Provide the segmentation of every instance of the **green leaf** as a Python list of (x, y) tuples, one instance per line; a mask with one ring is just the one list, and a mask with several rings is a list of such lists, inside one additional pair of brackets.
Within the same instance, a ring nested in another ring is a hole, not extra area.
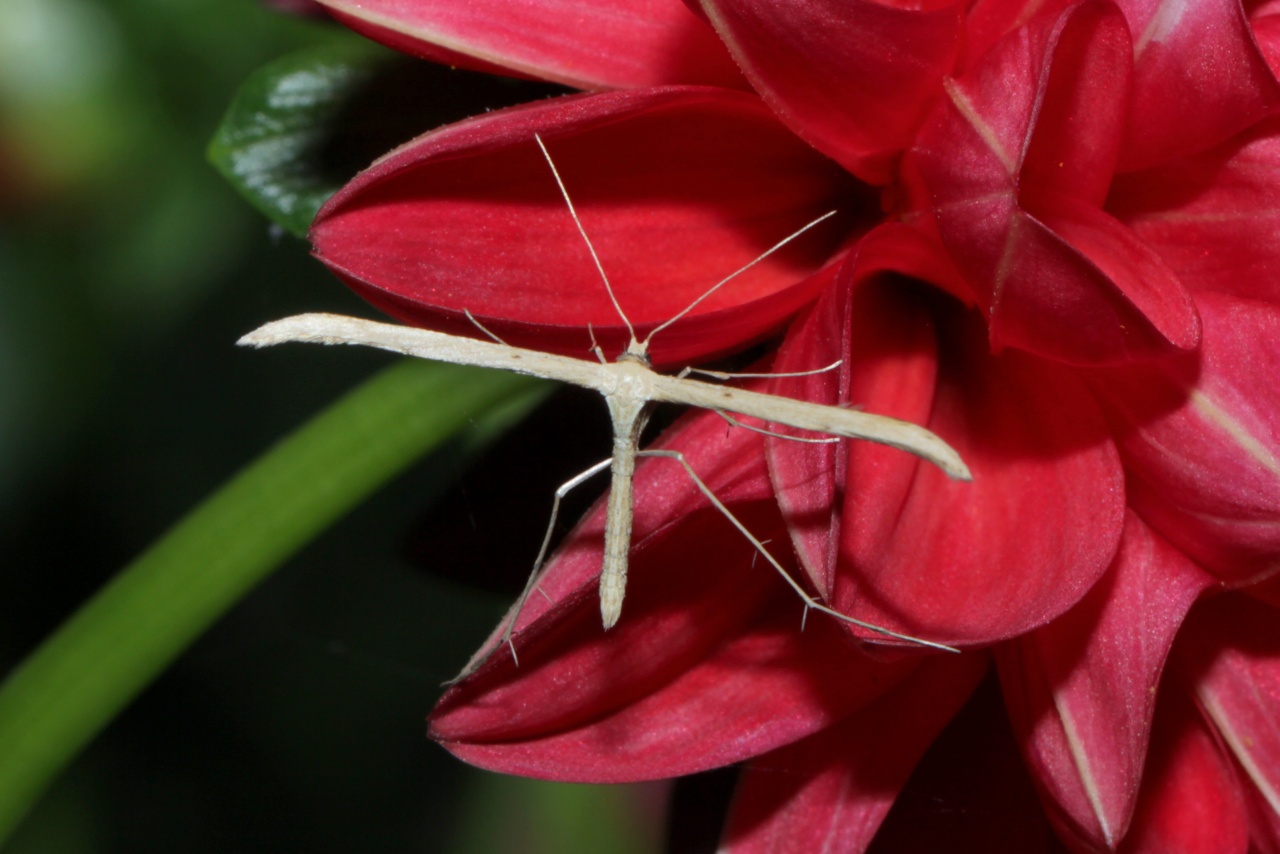
[(435, 449), (474, 421), (480, 429), (465, 434), (462, 451), (476, 452), (532, 408), (550, 386), (519, 375), (406, 359), (375, 376), (266, 452), (185, 517), (67, 621), (0, 684), (0, 842), (11, 832), (60, 770), (197, 636), (292, 554), (429, 450)]
[(207, 149), (210, 161), (251, 203), (290, 233), (303, 237), (320, 206), (348, 179), (389, 150), (433, 128), (507, 106), (543, 99), (569, 90), (541, 82), (509, 79), (444, 67), (401, 56), (364, 40), (344, 40), (292, 53), (260, 69), (244, 82)]
[(395, 63), (396, 55), (368, 41), (341, 41), (301, 50), (275, 61), (255, 72), (241, 87), (209, 145), (208, 156), (213, 164), (259, 211), (294, 235), (304, 236), (318, 208), (356, 171), (380, 151), (351, 166), (342, 148), (348, 129), (347, 113), (384, 69)]

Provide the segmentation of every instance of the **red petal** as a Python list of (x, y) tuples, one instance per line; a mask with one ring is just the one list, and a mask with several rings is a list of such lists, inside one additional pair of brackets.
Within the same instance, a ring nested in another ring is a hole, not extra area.
[[(937, 340), (929, 318), (891, 291), (887, 284), (856, 284), (857, 268), (848, 263), (812, 309), (792, 325), (773, 367), (779, 373), (812, 371), (839, 360), (839, 369), (773, 381), (773, 393), (830, 405), (854, 406), (922, 425), (929, 419), (934, 401), (937, 366)], [(810, 444), (779, 439), (766, 442), (773, 486), (794, 544), (807, 573), (822, 595), (829, 598), (835, 588), (843, 510), (842, 499), (849, 476), (849, 452), (845, 444), (827, 443)], [(889, 457), (904, 465), (887, 467), (884, 472), (894, 480), (881, 488), (892, 495), (907, 491), (914, 474), (913, 460), (899, 451), (888, 451)]]
[(896, 690), (844, 721), (795, 744), (776, 750), (754, 761), (740, 778), (720, 851), (726, 854), (803, 854), (820, 851), (856, 852), (865, 850), (913, 768), (947, 722), (965, 702), (988, 667), (985, 655), (935, 657), (926, 662)]
[(1149, 761), (1138, 806), (1129, 833), (1120, 850), (1126, 854), (1231, 854), (1248, 850), (1248, 831), (1241, 789), (1232, 769), (1186, 699), (1177, 691), (1164, 690), (1161, 695), (1160, 710), (1156, 717)]
[(1011, 346), (1075, 364), (1097, 364), (1167, 354), (1171, 347), (1188, 348), (1197, 344), (1199, 328), (1193, 305), (1170, 269), (1122, 225), (1098, 209), (1105, 196), (1119, 142), (1130, 49), (1124, 21), (1108, 4), (1084, 3), (1058, 18), (1008, 35), (973, 73), (947, 85), (949, 98), (935, 114), (902, 168), (910, 197), (930, 204), (939, 234), (989, 317), (991, 346)]
[[(610, 781), (662, 778), (720, 766), (771, 750), (829, 725), (888, 690), (916, 666), (915, 661), (880, 664), (861, 654), (832, 620), (812, 618), (801, 632), (802, 605), (742, 537), (710, 506), (676, 462), (651, 459), (640, 466), (630, 577), (621, 622), (607, 633), (601, 630), (595, 586), (600, 564), (601, 508), (596, 508), (557, 556), (540, 586), (547, 596), (532, 595), (514, 639), (521, 665), (500, 649), (473, 675), (444, 696), (431, 718), (431, 735), (465, 761), (510, 773), (561, 780)], [(685, 421), (662, 445), (682, 449), (710, 486), (761, 539), (782, 540), (781, 522), (769, 500), (758, 433), (727, 429), (719, 418), (706, 412)]]
[(654, 361), (683, 363), (740, 346), (772, 329), (816, 293), (806, 278), (825, 263), (871, 200), (841, 170), (793, 137), (755, 97), (726, 90), (686, 87), (563, 98), (489, 114), (425, 135), (392, 153), (355, 178), (320, 211), (311, 234), (317, 256), (373, 304), (407, 322), (476, 336), (465, 309), (510, 343), (586, 356), (591, 344), (589, 324), (606, 350), (622, 350), (627, 337), (533, 137), (541, 132), (628, 314), (642, 333), (675, 315), (724, 277), (820, 214), (839, 208), (844, 225), (825, 223), (732, 281), (654, 341)]
[[(1277, 854), (1280, 850), (1280, 814), (1271, 806), (1257, 789), (1244, 784), (1244, 797), (1249, 819), (1249, 832), (1253, 847), (1252, 850), (1262, 854)], [(1237, 763), (1237, 775), (1241, 772)]]
[[(1121, 128), (1126, 115), (1132, 45), (1127, 31), (1110, 3), (1084, 3), (1059, 17), (1041, 58), (1034, 54), (1035, 37), (1008, 40), (1019, 48), (1010, 55), (1001, 49), (1003, 63), (1013, 62), (1022, 74), (1023, 66), (1042, 61), (1035, 87), (1022, 94), (1036, 96), (1023, 148), (1008, 151), (1022, 161), (1018, 187), (1022, 205), (1037, 210), (1041, 201), (1064, 197), (1095, 206), (1103, 203), (1117, 160)], [(980, 72), (979, 76), (987, 91), (973, 93), (981, 100), (1000, 96)], [(986, 105), (986, 112), (1001, 109), (994, 103)]]
[(623, 88), (680, 83), (699, 83), (741, 86), (741, 76), (712, 32), (678, 0), (614, 0), (592, 3), (540, 0), (512, 3), (501, 0), (469, 0), (463, 3), (434, 0), (321, 0), (334, 15), (356, 31), (396, 49), (448, 65), (559, 82), (581, 89)]
[(1085, 847), (1112, 850), (1125, 834), (1137, 800), (1160, 676), (1175, 635), (1194, 599), (1214, 581), (1130, 513), (1118, 555), (1109, 572), (1076, 607), (1051, 624), (997, 649), (1007, 706), (1025, 756), (1046, 797), (1073, 838), (1086, 840)]
[[(835, 475), (844, 492), (839, 496), (821, 479), (830, 476), (832, 446), (770, 440), (771, 473), (807, 571), (837, 608), (869, 622), (944, 643), (985, 643), (1019, 634), (1057, 617), (1085, 594), (1111, 562), (1123, 522), (1122, 472), (1107, 430), (1090, 396), (1069, 371), (1016, 353), (991, 357), (973, 316), (938, 302), (933, 308), (903, 281), (882, 281), (824, 295), (813, 313), (794, 325), (782, 349), (777, 369), (811, 368), (842, 356), (837, 342), (849, 342), (848, 377), (834, 398), (827, 375), (779, 381), (779, 391), (826, 403), (850, 402), (872, 411), (924, 424), (958, 449), (975, 474), (973, 483), (950, 482), (936, 468), (898, 451), (862, 442), (848, 443), (846, 467)], [(834, 501), (842, 518), (838, 528), (826, 524)], [(935, 317), (939, 343), (936, 358), (928, 340)]]
[[(634, 672), (655, 653), (645, 647), (666, 639), (651, 637), (653, 593), (640, 586), (627, 599), (632, 611), (607, 641), (595, 645), (591, 662), (556, 668), (555, 676), (542, 673), (547, 657), (538, 647), (536, 660), (522, 664), (540, 684), (446, 696), (432, 716), (431, 735), (459, 758), (481, 767), (536, 778), (590, 782), (621, 782), (671, 777), (719, 767), (753, 757), (818, 731), (879, 696), (910, 672), (914, 662), (877, 663), (859, 653), (830, 621), (801, 631), (795, 610), (772, 607), (757, 595), (753, 614), (741, 614), (742, 593), (720, 595), (708, 589), (713, 584), (725, 590), (741, 583), (725, 572), (711, 576), (696, 604), (665, 595), (671, 607), (681, 607), (689, 624), (711, 615), (716, 608), (728, 608), (739, 618), (730, 633), (699, 626), (700, 635), (716, 642), (666, 682), (656, 683)], [(717, 549), (731, 544), (733, 538), (715, 532), (671, 540), (681, 550), (696, 549), (699, 541)], [(501, 725), (502, 718), (529, 718), (525, 711), (530, 705), (542, 706), (547, 718), (522, 729)], [(591, 705), (575, 705), (586, 681), (602, 698)], [(692, 567), (677, 563), (682, 555), (665, 551), (655, 555), (677, 564), (687, 576)], [(560, 649), (581, 649), (581, 639), (560, 637)], [(775, 603), (787, 594), (770, 585), (768, 596)], [(478, 711), (492, 720), (488, 727), (475, 724)], [(761, 515), (747, 517), (758, 526)]]
[(907, 144), (940, 92), (941, 78), (953, 65), (958, 43), (959, 8), (938, 2), (900, 7), (864, 0), (792, 0), (782, 12), (769, 0), (700, 0), (701, 6), (756, 89), (787, 125), (803, 138), (869, 183), (888, 183), (893, 159)]
[(1043, 0), (1032, 5), (1023, 0), (975, 0), (966, 11), (965, 28), (965, 58), (961, 68), (966, 69), (982, 58), (1001, 37), (1014, 30), (1028, 25), (1032, 18), (1050, 18), (1058, 16), (1076, 1), (1074, 0)]
[[(1114, 325), (1105, 325), (1100, 329), (1075, 327), (1076, 338), (1095, 354), (1109, 351), (1118, 355), (1149, 356), (1152, 336), (1184, 350), (1197, 346), (1201, 332), (1200, 319), (1190, 294), (1155, 251), (1107, 213), (1065, 198), (1042, 214), (1047, 227), (1086, 263), (1094, 267), (1103, 279), (1097, 290), (1118, 289)], [(1064, 299), (1062, 319), (1057, 331), (1068, 333), (1068, 339), (1060, 342), (1059, 352), (1070, 352), (1075, 346), (1070, 339), (1071, 320), (1097, 324), (1105, 318), (1086, 315), (1097, 306), (1080, 306), (1074, 302), (1082, 295), (1062, 291), (1050, 299)], [(1124, 324), (1129, 315), (1137, 315), (1130, 322), (1149, 331), (1134, 333)], [(1049, 312), (1056, 307), (1051, 302), (1035, 309)], [(1052, 247), (1047, 254), (1057, 254)]]
[(1260, 798), (1269, 806), (1273, 821), (1280, 815), (1280, 637), (1275, 629), (1280, 622), (1280, 611), (1243, 596), (1230, 594), (1215, 598), (1196, 611), (1188, 625), (1187, 641), (1179, 645), (1178, 653), (1199, 703)]
[(897, 222), (881, 223), (857, 243), (857, 278), (862, 279), (881, 272), (893, 272), (924, 281), (950, 294), (968, 306), (977, 304), (972, 291), (940, 244), (936, 234), (927, 227), (931, 224), (918, 221), (911, 226)]
[(1239, 0), (1118, 0), (1134, 34), (1134, 94), (1130, 105), (1122, 168), (1127, 170), (1145, 167), (1214, 146), (1273, 112), (1280, 104), (1280, 88), (1253, 38)]
[(1216, 149), (1160, 167), (1117, 177), (1106, 206), (1169, 264), (1181, 281), (1193, 290), (1215, 290), (1251, 298), (1280, 301), (1280, 206), (1275, 202), (1280, 195), (1280, 119), (1263, 122), (1244, 135)]
[(1280, 71), (1280, 9), (1272, 3), (1256, 3), (1249, 3), (1250, 21), (1252, 31), (1262, 53), (1273, 73)]
[(1280, 307), (1205, 293), (1198, 301), (1206, 330), (1198, 361), (1190, 357), (1162, 364), (1098, 372), (1096, 386), (1111, 410), (1129, 479), (1130, 502), (1153, 528), (1227, 582), (1236, 585), (1254, 583), (1274, 574), (1280, 560), (1280, 374)]

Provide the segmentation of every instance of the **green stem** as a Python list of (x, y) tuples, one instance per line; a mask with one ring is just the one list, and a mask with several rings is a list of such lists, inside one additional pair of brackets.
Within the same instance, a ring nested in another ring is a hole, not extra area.
[(191, 512), (80, 609), (0, 684), (0, 841), (4, 841), (63, 767), (192, 641), (278, 565), (408, 465), (483, 414), (482, 431), (494, 433), (523, 414), (541, 397), (542, 383), (507, 374), (406, 359), (381, 372), (277, 444)]

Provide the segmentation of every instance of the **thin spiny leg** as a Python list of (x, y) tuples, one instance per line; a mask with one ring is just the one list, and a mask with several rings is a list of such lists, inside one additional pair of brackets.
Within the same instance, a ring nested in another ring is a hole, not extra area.
[(483, 325), (471, 314), (469, 310), (464, 309), (464, 313), (471, 323), (477, 327), (482, 332), (497, 343), (506, 346), (510, 346), (498, 336)]
[(714, 410), (716, 414), (725, 420), (731, 426), (737, 427), (770, 437), (811, 444), (834, 444), (843, 440), (839, 437), (814, 438), (789, 435), (754, 426), (738, 420), (724, 411)]
[(825, 373), (834, 370), (842, 364), (843, 360), (837, 360), (829, 365), (820, 368), (795, 372), (774, 372), (752, 373), (723, 372), (692, 367), (686, 367), (677, 374), (677, 378), (684, 378), (693, 374), (697, 374), (723, 380), (728, 380), (754, 378), (789, 378), (809, 376)]
[(666, 457), (678, 461), (698, 488), (717, 510), (744, 536), (781, 576), (803, 601), (807, 610), (813, 609), (843, 621), (879, 634), (915, 644), (952, 652), (959, 652), (954, 647), (906, 635), (853, 618), (823, 604), (810, 595), (785, 569), (764, 546), (712, 491), (698, 475), (681, 452), (672, 450), (647, 450), (639, 452), (639, 456)]
[[(733, 373), (686, 367), (675, 376), (680, 379), (696, 374), (723, 380), (762, 378), (789, 378), (815, 375), (828, 372), (839, 367), (843, 360), (837, 360), (829, 365), (819, 368), (800, 372)], [(731, 425), (772, 437), (813, 444), (829, 444), (841, 441), (836, 436), (822, 439), (793, 436), (750, 425), (736, 419), (723, 410), (713, 410)]]
[(554, 534), (554, 528), (557, 521), (562, 500), (571, 491), (595, 475), (605, 470), (610, 466), (612, 459), (607, 459), (598, 463), (561, 485), (555, 492), (549, 522), (538, 554), (526, 585), (515, 605), (514, 611), (501, 641), (511, 647), (513, 659), (517, 657), (511, 640), (518, 616), (531, 592), (535, 589)]
[(609, 364), (606, 358), (602, 348), (595, 337), (593, 327), (589, 322), (587, 328), (591, 344), (591, 352), (594, 353), (598, 360), (602, 364)]
[(509, 647), (514, 661), (518, 667), (518, 659), (512, 638), (518, 618), (528, 598), (538, 586), (538, 582), (553, 536), (563, 498), (571, 491), (595, 475), (609, 468), (613, 459), (607, 459), (598, 463), (561, 485), (555, 492), (549, 522), (538, 554), (527, 582), (510, 613), (506, 628), (499, 642), (482, 656), (472, 662), (459, 674), (444, 684), (449, 685), (455, 684), (474, 672), (498, 649), (505, 645)]

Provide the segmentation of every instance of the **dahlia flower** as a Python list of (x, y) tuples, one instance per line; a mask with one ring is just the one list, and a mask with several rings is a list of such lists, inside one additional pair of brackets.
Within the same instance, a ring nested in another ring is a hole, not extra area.
[(866, 622), (959, 648), (960, 654), (893, 646), (818, 614), (801, 630), (801, 604), (674, 464), (651, 459), (638, 471), (631, 578), (620, 624), (604, 633), (596, 613), (603, 510), (592, 511), (553, 558), (514, 635), (520, 662), (495, 654), (440, 700), (429, 733), (462, 760), (500, 771), (557, 780), (609, 782), (656, 779), (742, 764), (721, 845), (725, 852), (907, 850), (1280, 851), (1280, 116), (1280, 6), (1235, 0), (925, 0), (726, 0), (566, 3), (559, 0), (323, 0), (332, 15), (370, 38), (436, 62), (565, 84), (585, 91), (474, 117), (410, 141), (359, 175), (320, 212), (311, 235), (317, 256), (372, 304), (407, 323), (475, 335), (466, 311), (509, 343), (588, 358), (593, 339), (616, 355), (626, 335), (533, 140), (545, 139), (627, 312), (642, 334), (671, 317), (726, 273), (828, 209), (839, 215), (721, 289), (651, 343), (656, 364), (681, 367), (767, 340), (774, 372), (801, 372), (839, 361), (838, 370), (761, 381), (769, 392), (895, 416), (927, 426), (961, 451), (976, 480), (957, 484), (911, 456), (861, 442), (813, 445), (727, 427), (714, 413), (690, 412), (658, 441), (684, 453), (720, 498), (830, 606)]

